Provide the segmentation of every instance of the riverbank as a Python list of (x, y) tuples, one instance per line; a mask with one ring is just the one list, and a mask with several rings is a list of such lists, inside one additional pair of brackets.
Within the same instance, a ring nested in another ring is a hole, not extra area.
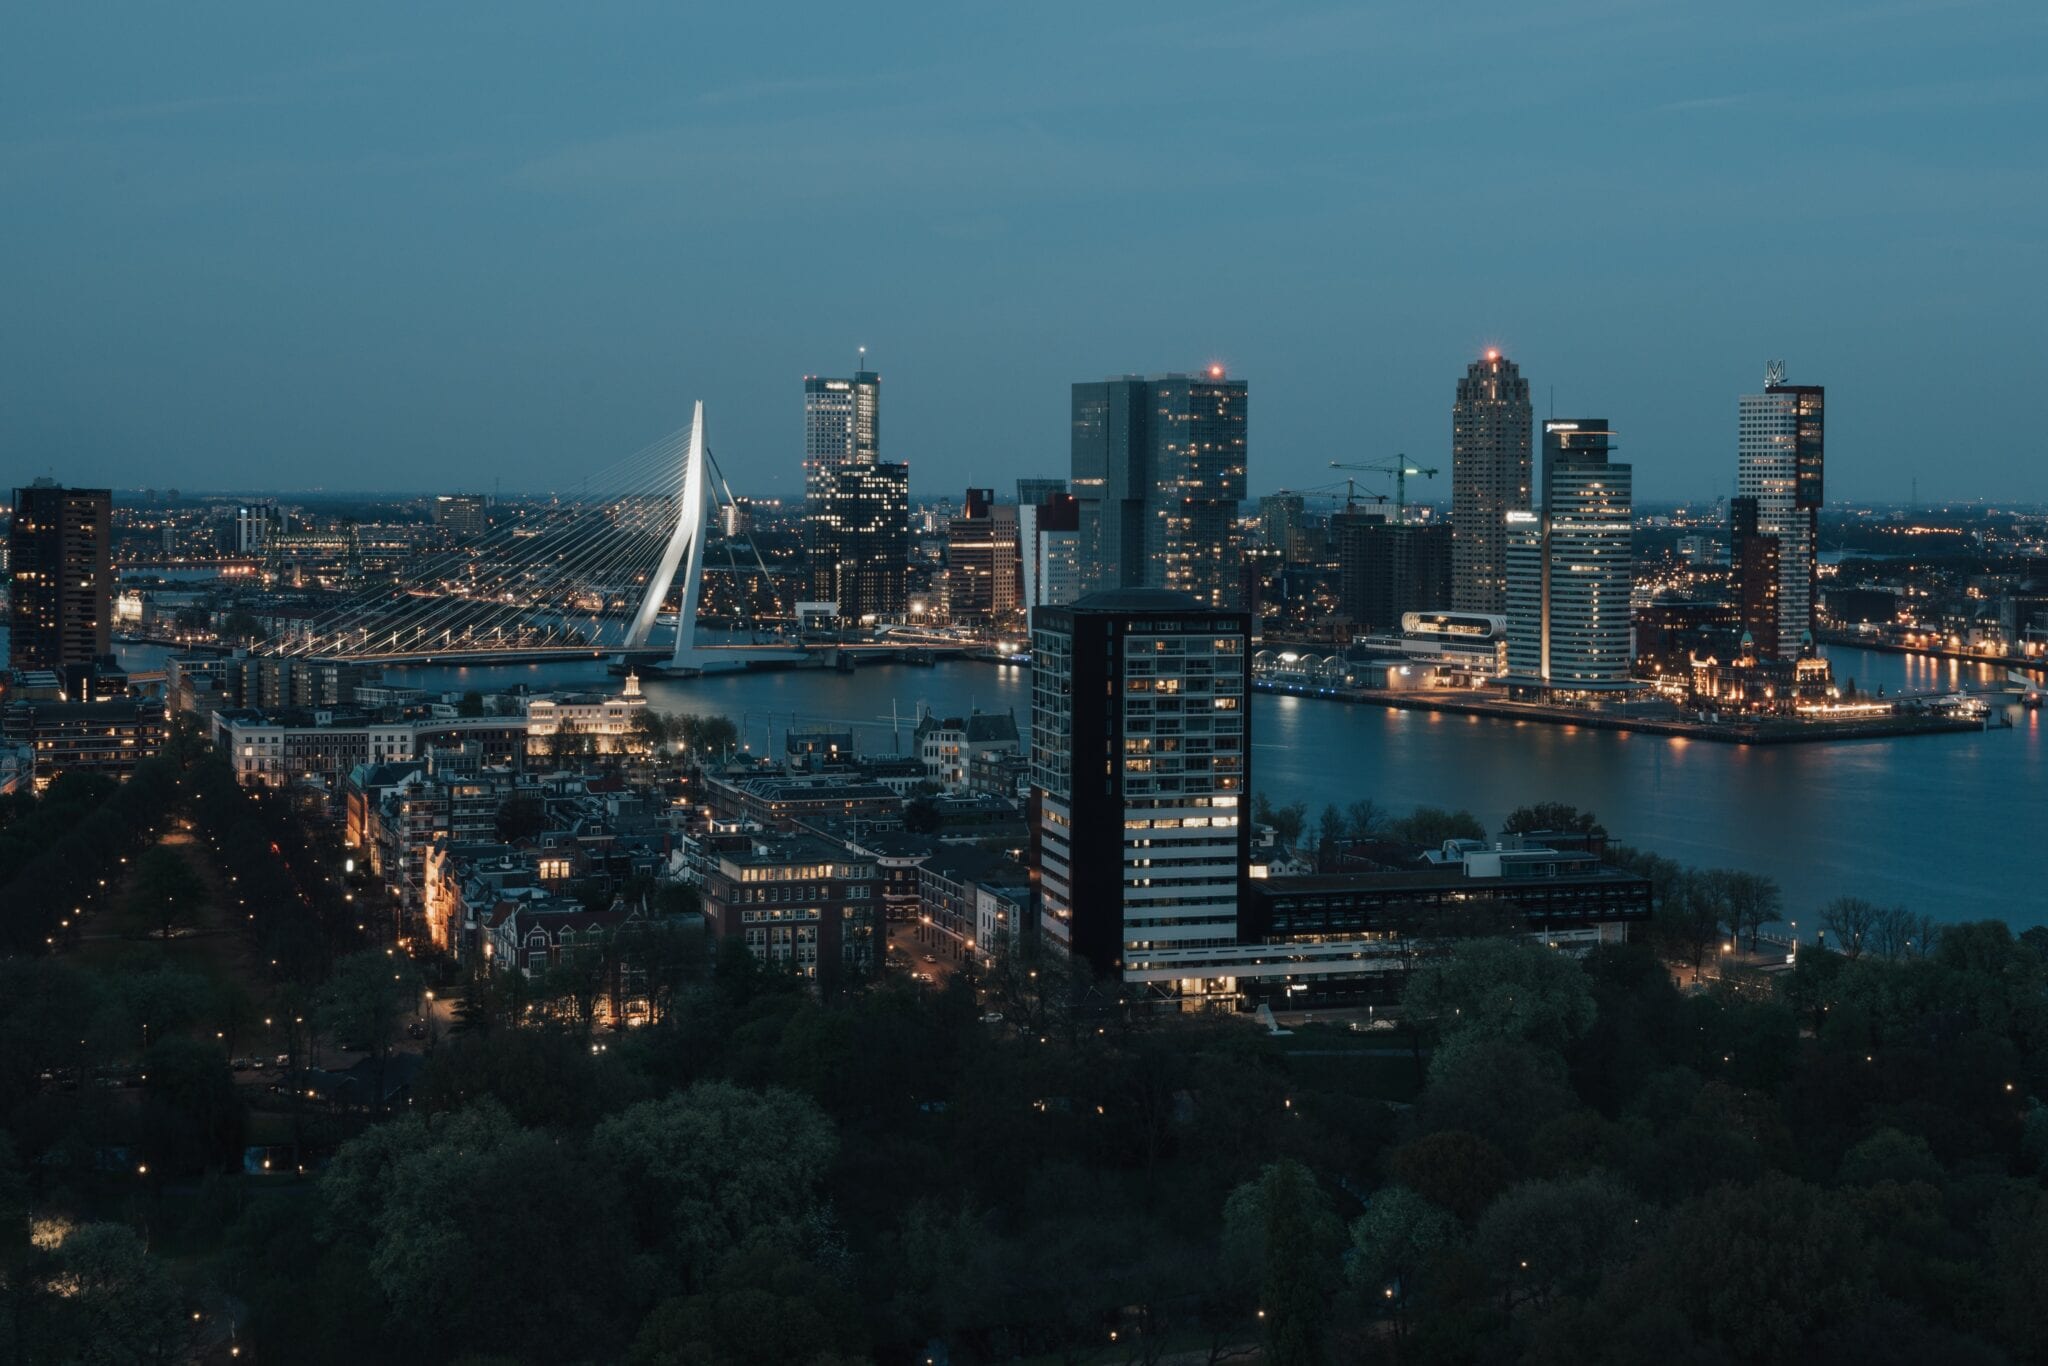
[(1903, 644), (1877, 637), (1867, 637), (1851, 632), (1835, 630), (1817, 633), (1817, 643), (1899, 655), (1909, 655), (2012, 670), (2048, 678), (2048, 664), (2038, 659), (2028, 660), (1995, 654), (1936, 646)]
[(1784, 718), (1709, 722), (1633, 716), (1487, 698), (1475, 698), (1444, 690), (1400, 691), (1365, 689), (1322, 690), (1261, 683), (1255, 685), (1260, 692), (1368, 704), (1400, 710), (1438, 712), (1595, 729), (1633, 732), (1738, 745), (1764, 745), (1892, 738), (1914, 735), (1977, 732), (1987, 728), (1984, 720), (1929, 714), (1912, 714), (1824, 721)]

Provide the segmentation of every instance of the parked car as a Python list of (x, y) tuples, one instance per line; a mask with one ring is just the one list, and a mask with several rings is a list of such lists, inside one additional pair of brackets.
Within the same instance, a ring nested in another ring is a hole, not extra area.
[(407, 1027), (407, 1036), (411, 1039), (418, 1040), (425, 1039), (429, 1032), (427, 1024), (423, 1021), (413, 1021)]

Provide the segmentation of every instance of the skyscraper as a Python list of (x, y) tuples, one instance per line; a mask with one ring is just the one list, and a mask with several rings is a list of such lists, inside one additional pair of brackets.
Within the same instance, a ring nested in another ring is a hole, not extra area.
[(1825, 387), (1786, 385), (1782, 361), (1767, 364), (1764, 391), (1739, 399), (1737, 496), (1756, 499), (1755, 534), (1777, 541), (1778, 654), (1796, 649), (1815, 627), (1818, 515), (1823, 502)]
[(1091, 588), (1156, 587), (1185, 591), (1213, 607), (1235, 604), (1241, 591), (1234, 521), (1246, 487), (1248, 385), (1213, 366), (1201, 376), (1172, 374), (1143, 379), (1133, 376), (1072, 386), (1072, 489), (1079, 501), (1081, 554)]
[(908, 518), (907, 464), (881, 462), (879, 444), (879, 375), (861, 368), (849, 379), (806, 377), (804, 393), (806, 495), (802, 531), (810, 591), (816, 600), (839, 602), (841, 620), (901, 614), (907, 606)]
[(1488, 350), (1459, 382), (1453, 412), (1453, 600), (1457, 609), (1499, 614), (1505, 609), (1507, 514), (1530, 508), (1532, 416), (1528, 385), (1515, 364), (1495, 350)]
[(805, 445), (804, 454), (806, 469), (831, 469), (847, 463), (871, 463), (879, 459), (879, 374), (860, 369), (850, 379), (807, 376), (804, 382)]
[(1739, 627), (1761, 657), (1776, 659), (1780, 652), (1780, 624), (1778, 604), (1780, 588), (1779, 560), (1780, 544), (1777, 537), (1759, 534), (1758, 498), (1740, 495), (1730, 501), (1731, 567), (1734, 581)]
[(1015, 611), (1019, 605), (1019, 509), (1013, 505), (995, 505), (992, 488), (968, 488), (962, 515), (949, 520), (947, 531), (946, 570), (947, 611), (954, 622), (998, 617)]
[(838, 603), (838, 616), (845, 622), (904, 614), (908, 600), (909, 529), (908, 464), (887, 462), (858, 462), (815, 473), (807, 506), (806, 523), (810, 594), (814, 600)]
[(1031, 753), (1036, 814), (1034, 843), (1043, 896), (1041, 924), (1049, 943), (1107, 973), (1191, 996), (1206, 994), (1200, 979), (1227, 974), (1238, 953), (1239, 917), (1249, 855), (1249, 619), (1244, 613), (1217, 611), (1182, 593), (1140, 588), (1090, 593), (1070, 606), (1040, 608), (1035, 614)]
[(1360, 631), (1396, 631), (1405, 612), (1443, 610), (1451, 606), (1451, 529), (1444, 524), (1388, 523), (1380, 513), (1340, 513), (1333, 518), (1338, 553), (1340, 610)]
[(74, 666), (90, 666), (110, 652), (112, 572), (110, 563), (111, 495), (107, 489), (71, 489), (41, 478), (32, 487), (15, 489), (13, 522), (9, 538), (11, 664), (12, 668), (61, 670)]
[(1628, 687), (1631, 673), (1632, 466), (1611, 461), (1612, 433), (1605, 418), (1545, 421), (1540, 513), (1509, 513), (1505, 519), (1509, 574), (1507, 592), (1509, 686), (1513, 689), (1553, 693), (1612, 691)]

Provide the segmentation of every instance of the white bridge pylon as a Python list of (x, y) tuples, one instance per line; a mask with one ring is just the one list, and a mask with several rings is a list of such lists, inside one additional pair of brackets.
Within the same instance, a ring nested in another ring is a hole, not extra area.
[(690, 436), (685, 448), (683, 474), (677, 497), (677, 520), (626, 635), (625, 647), (639, 650), (648, 643), (660, 611), (681, 572), (676, 641), (669, 666), (678, 669), (704, 669), (718, 664), (741, 665), (750, 657), (770, 658), (801, 652), (801, 647), (702, 646), (696, 640), (697, 618), (701, 598), (703, 549), (707, 538), (707, 516), (715, 500), (709, 485), (710, 458), (705, 437), (704, 401), (697, 400), (694, 407)]

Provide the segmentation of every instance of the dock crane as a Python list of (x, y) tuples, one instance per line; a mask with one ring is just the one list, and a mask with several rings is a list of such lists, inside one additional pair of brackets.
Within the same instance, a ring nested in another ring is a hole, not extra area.
[[(1396, 509), (1395, 524), (1405, 524), (1407, 503), (1405, 488), (1407, 475), (1418, 475), (1433, 479), (1438, 473), (1438, 469), (1410, 466), (1406, 464), (1404, 455), (1397, 455), (1394, 463), (1367, 464), (1330, 461), (1330, 468), (1352, 471), (1395, 475), (1396, 481), (1395, 505)], [(1347, 480), (1347, 486), (1353, 481)]]

